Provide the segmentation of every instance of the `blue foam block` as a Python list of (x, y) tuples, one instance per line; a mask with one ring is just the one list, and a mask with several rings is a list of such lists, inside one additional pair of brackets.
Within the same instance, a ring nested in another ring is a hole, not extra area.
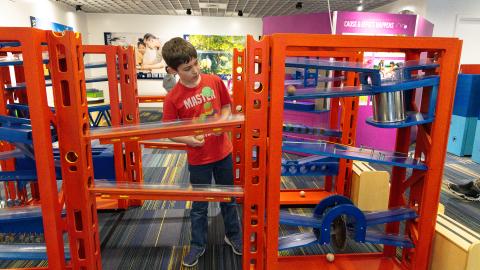
[[(115, 181), (115, 171), (113, 153), (112, 149), (108, 148), (92, 148), (92, 156), (94, 167), (94, 175), (95, 179)], [(36, 169), (34, 160), (27, 157), (21, 157), (16, 159), (16, 171), (35, 171)], [(56, 166), (56, 172), (57, 178), (61, 179), (61, 168)], [(54, 148), (54, 158), (58, 160), (59, 158), (59, 150)]]
[(447, 150), (450, 153), (459, 156), (472, 155), (473, 145), (475, 137), (475, 132), (477, 124), (477, 117), (465, 117), (454, 115), (452, 115), (448, 141)]
[(476, 74), (458, 74), (457, 84), (454, 102), (453, 114), (456, 115), (466, 117), (478, 117), (480, 110), (480, 75)]
[(480, 163), (480, 119), (478, 119), (477, 122), (475, 135), (472, 152), (472, 160), (478, 163)]

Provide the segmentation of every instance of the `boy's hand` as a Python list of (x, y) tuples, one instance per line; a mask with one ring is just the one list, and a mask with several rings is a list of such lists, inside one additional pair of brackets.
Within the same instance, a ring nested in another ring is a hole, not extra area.
[(204, 135), (197, 135), (190, 137), (192, 138), (188, 145), (192, 147), (200, 147), (204, 145), (205, 141)]

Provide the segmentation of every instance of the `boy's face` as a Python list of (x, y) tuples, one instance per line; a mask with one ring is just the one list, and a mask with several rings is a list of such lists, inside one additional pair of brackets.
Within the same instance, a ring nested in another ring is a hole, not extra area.
[(181, 64), (176, 70), (177, 73), (182, 83), (188, 86), (195, 85), (197, 84), (200, 77), (200, 69), (199, 65), (198, 60), (197, 58), (193, 58), (187, 63)]

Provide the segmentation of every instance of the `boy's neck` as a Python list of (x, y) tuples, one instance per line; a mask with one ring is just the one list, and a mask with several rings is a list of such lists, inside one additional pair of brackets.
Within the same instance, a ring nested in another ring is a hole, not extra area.
[(197, 80), (197, 81), (192, 83), (188, 83), (184, 81), (180, 78), (179, 82), (183, 85), (188, 88), (194, 88), (198, 86), (200, 84), (202, 75), (200, 73)]

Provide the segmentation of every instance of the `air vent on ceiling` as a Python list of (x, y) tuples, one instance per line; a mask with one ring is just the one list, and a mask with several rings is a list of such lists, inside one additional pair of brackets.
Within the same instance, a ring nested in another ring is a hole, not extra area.
[(226, 3), (204, 3), (200, 2), (199, 5), (200, 8), (207, 9), (211, 8), (222, 9), (227, 9), (228, 4)]

